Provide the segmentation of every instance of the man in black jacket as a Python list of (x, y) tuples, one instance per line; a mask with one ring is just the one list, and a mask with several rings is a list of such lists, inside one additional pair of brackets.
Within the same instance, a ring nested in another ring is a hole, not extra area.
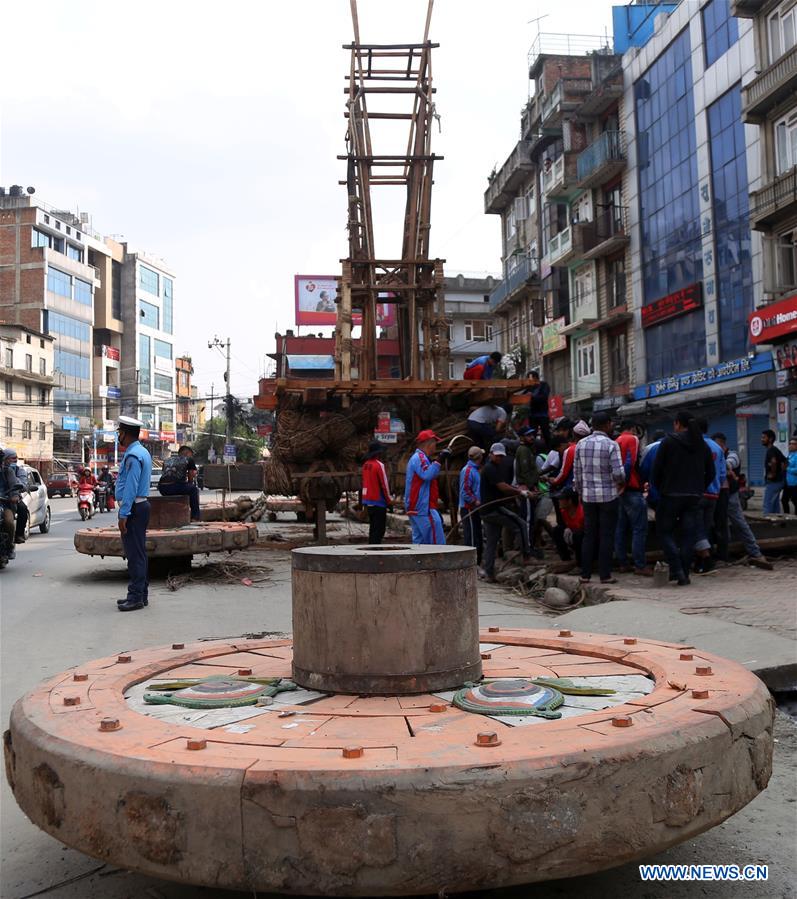
[[(674, 421), (674, 432), (663, 439), (656, 455), (650, 478), (660, 497), (656, 512), (657, 531), (669, 566), (671, 580), (682, 586), (690, 583), (689, 575), (696, 539), (700, 499), (715, 475), (715, 466), (711, 451), (703, 439), (698, 422), (687, 412), (679, 412)], [(675, 534), (680, 528), (680, 546)]]

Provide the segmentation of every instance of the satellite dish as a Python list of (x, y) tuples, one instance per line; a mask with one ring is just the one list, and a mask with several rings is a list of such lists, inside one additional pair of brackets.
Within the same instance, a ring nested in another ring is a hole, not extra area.
[(31, 186), (26, 187), (26, 192), (30, 195), (34, 194), (35, 192), (35, 187)]

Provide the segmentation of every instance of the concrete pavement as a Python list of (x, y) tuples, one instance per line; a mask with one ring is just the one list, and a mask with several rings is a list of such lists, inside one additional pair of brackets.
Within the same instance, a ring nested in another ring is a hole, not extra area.
[[(290, 631), (290, 559), (285, 550), (256, 553), (256, 559), (272, 567), (269, 580), (259, 589), (235, 584), (200, 583), (172, 592), (161, 582), (152, 584), (150, 608), (129, 615), (116, 612), (115, 601), (125, 590), (125, 565), (118, 559), (99, 560), (80, 556), (73, 550), (72, 537), (79, 525), (74, 500), (53, 500), (53, 529), (49, 535), (34, 534), (0, 578), (1, 705), (4, 724), (14, 701), (39, 681), (77, 663), (112, 652), (158, 644), (263, 631)], [(797, 825), (795, 761), (797, 734), (793, 720), (778, 716), (775, 773), (767, 791), (729, 821), (694, 840), (672, 848), (653, 861), (680, 863), (770, 863), (770, 881), (740, 885), (717, 883), (641, 884), (636, 866), (629, 865), (586, 878), (558, 882), (533, 888), (535, 898), (626, 895), (634, 899), (646, 897), (737, 896), (768, 898), (794, 896), (795, 871), (792, 847)], [(17, 808), (5, 782), (2, 788), (2, 851), (0, 896), (15, 899), (40, 894), (55, 897), (167, 897), (173, 899), (202, 895), (214, 899), (237, 895), (176, 885), (113, 869), (64, 847), (32, 826)], [(552, 618), (499, 587), (480, 588), (481, 621), (516, 626), (552, 626)], [(621, 630), (657, 636), (655, 621), (633, 602), (587, 608), (568, 614), (576, 627), (576, 616), (594, 615), (589, 629)], [(687, 640), (696, 644), (711, 638), (716, 618), (684, 615)], [(489, 896), (516, 899), (530, 895), (528, 887), (491, 892)], [(358, 525), (340, 521), (340, 534), (357, 533)], [(294, 526), (286, 519), (266, 528), (286, 532)], [(97, 524), (111, 524), (111, 514), (96, 518)], [(780, 588), (794, 592), (794, 583), (780, 581)], [(701, 633), (689, 634), (700, 617)], [(723, 653), (721, 645), (705, 647)]]

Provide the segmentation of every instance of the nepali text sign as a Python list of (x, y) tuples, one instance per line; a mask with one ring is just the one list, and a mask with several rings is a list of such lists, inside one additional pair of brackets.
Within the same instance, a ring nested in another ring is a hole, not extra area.
[(224, 463), (229, 464), (235, 464), (237, 455), (236, 450), (236, 446), (233, 444), (225, 444), (224, 447), (223, 457)]
[(565, 326), (565, 319), (562, 317), (547, 323), (542, 326), (542, 352), (545, 354), (556, 352), (565, 349), (567, 344), (566, 337), (561, 331)]
[(102, 356), (107, 359), (112, 361), (119, 362), (120, 360), (120, 350), (111, 346), (102, 345)]
[(698, 282), (648, 304), (641, 309), (641, 327), (646, 328), (702, 307), (702, 296), (701, 283)]
[(62, 418), (62, 429), (70, 431), (78, 431), (80, 428), (79, 421), (79, 417), (75, 416), (70, 416), (64, 415)]
[(712, 384), (773, 370), (773, 362), (771, 352), (749, 357), (744, 357), (697, 370), (660, 379), (634, 388), (634, 399), (645, 399), (702, 387)]
[(749, 316), (748, 320), (750, 340), (754, 343), (766, 343), (777, 337), (790, 335), (797, 332), (797, 294), (758, 309)]
[[(322, 325), (335, 326), (337, 321), (337, 306), (335, 302), (338, 288), (338, 279), (334, 276), (321, 276), (295, 275), (295, 321), (297, 325)], [(395, 324), (396, 318), (393, 305), (388, 303), (377, 304), (376, 325), (380, 327), (387, 327)], [(352, 316), (352, 325), (361, 325), (363, 316), (355, 311)], [(391, 294), (385, 293), (379, 296), (387, 299)]]

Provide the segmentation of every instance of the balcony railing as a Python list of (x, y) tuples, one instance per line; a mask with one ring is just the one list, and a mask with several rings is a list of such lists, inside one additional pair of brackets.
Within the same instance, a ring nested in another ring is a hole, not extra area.
[(544, 262), (548, 265), (552, 266), (562, 262), (572, 251), (572, 231), (569, 226), (555, 235), (549, 240), (547, 252), (544, 257)]
[(628, 243), (629, 239), (627, 231), (627, 208), (622, 206), (610, 206), (601, 210), (592, 222), (585, 223), (584, 250), (583, 255), (584, 259), (595, 259), (613, 252)]
[(753, 192), (750, 197), (750, 217), (754, 227), (766, 226), (792, 215), (797, 209), (797, 165), (786, 172), (775, 177), (760, 190)]
[(575, 153), (565, 152), (552, 162), (548, 169), (543, 169), (542, 178), (542, 187), (545, 197), (551, 197), (565, 195), (576, 187), (577, 171), (577, 161)]
[(625, 133), (621, 131), (607, 131), (602, 133), (600, 137), (586, 148), (577, 158), (577, 175), (579, 186), (583, 188), (590, 187), (614, 176), (626, 165), (626, 152)]
[(792, 95), (797, 88), (797, 44), (795, 44), (742, 90), (742, 99), (743, 117), (746, 123), (761, 123), (768, 112), (784, 99)]
[(500, 212), (513, 199), (514, 193), (534, 167), (530, 157), (531, 149), (531, 143), (526, 141), (519, 141), (505, 163), (492, 179), (485, 194), (485, 212), (490, 213)]
[(601, 53), (612, 54), (612, 49), (606, 36), (583, 35), (564, 33), (553, 33), (541, 32), (536, 37), (528, 53), (528, 63), (530, 72), (534, 69), (535, 65), (541, 56), (550, 55), (573, 56), (585, 56), (591, 53)]
[(501, 304), (507, 300), (522, 286), (539, 277), (539, 258), (525, 255), (519, 257), (519, 262), (513, 271), (495, 287), (490, 294), (489, 311), (495, 311)]
[(547, 123), (569, 105), (575, 108), (580, 102), (584, 96), (592, 91), (592, 78), (585, 78), (562, 77), (558, 81), (549, 95), (544, 98), (542, 103), (541, 118), (543, 123)]

